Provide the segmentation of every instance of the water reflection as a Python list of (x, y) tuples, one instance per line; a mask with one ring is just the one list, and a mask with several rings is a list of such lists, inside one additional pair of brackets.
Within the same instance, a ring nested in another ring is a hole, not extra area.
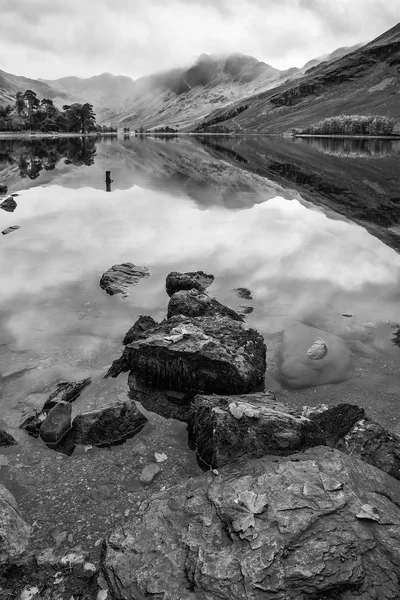
[(319, 138), (311, 137), (309, 138), (295, 138), (294, 142), (297, 144), (304, 144), (326, 154), (342, 158), (374, 158), (372, 159), (396, 155), (400, 155), (400, 140), (374, 139), (324, 138)]

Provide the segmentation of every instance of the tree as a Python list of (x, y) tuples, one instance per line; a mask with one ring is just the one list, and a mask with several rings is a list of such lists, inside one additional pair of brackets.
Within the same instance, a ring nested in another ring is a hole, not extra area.
[(85, 133), (89, 131), (96, 131), (96, 123), (95, 116), (92, 105), (88, 103), (82, 104), (75, 103), (71, 105), (64, 105), (63, 109), (65, 113), (67, 121), (67, 130)]
[(24, 98), (22, 92), (18, 91), (16, 95), (15, 106), (16, 109), (19, 116), (23, 111), (24, 111), (26, 107)]
[(38, 98), (37, 97), (36, 93), (31, 90), (26, 90), (23, 96), (23, 99), (27, 102), (28, 106), (28, 114), (30, 125), (31, 129), (32, 127), (33, 117), (34, 113), (38, 108), (40, 103)]

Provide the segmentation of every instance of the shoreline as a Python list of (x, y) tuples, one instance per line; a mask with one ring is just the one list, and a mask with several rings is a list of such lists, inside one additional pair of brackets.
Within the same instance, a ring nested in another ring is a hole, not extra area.
[(57, 133), (35, 132), (0, 132), (0, 139), (30, 139), (45, 138), (49, 139), (58, 138), (90, 137), (104, 136), (108, 136), (117, 135), (114, 133), (102, 133), (98, 132), (90, 133), (77, 133), (73, 132), (65, 133)]
[(381, 136), (377, 135), (359, 135), (325, 134), (295, 134), (290, 137), (297, 138), (322, 138), (345, 139), (374, 139), (395, 140), (400, 140), (400, 135)]

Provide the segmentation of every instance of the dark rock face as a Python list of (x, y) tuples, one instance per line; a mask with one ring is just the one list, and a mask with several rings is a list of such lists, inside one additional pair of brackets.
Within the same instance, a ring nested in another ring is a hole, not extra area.
[(266, 348), (262, 337), (259, 333), (240, 322), (221, 316), (198, 318), (175, 316), (147, 331), (146, 338), (137, 340), (127, 345), (122, 356), (118, 361), (118, 367), (123, 370), (133, 370), (143, 380), (157, 386), (184, 392), (227, 393), (246, 393), (254, 391), (261, 383), (266, 367)]
[(269, 457), (239, 461), (220, 470), (218, 475), (209, 472), (152, 496), (151, 500), (143, 505), (130, 523), (116, 529), (106, 542), (102, 559), (102, 568), (113, 597), (122, 600), (152, 596), (166, 599), (195, 600), (242, 600), (246, 597), (256, 600), (356, 599), (373, 600), (379, 598), (393, 600), (398, 599), (400, 529), (399, 482), (373, 467), (335, 450), (318, 446), (294, 457)]
[(145, 332), (150, 329), (157, 325), (156, 321), (150, 316), (145, 315), (141, 315), (134, 324), (128, 331), (125, 336), (123, 340), (123, 344), (126, 345), (144, 337), (145, 337)]
[(138, 409), (134, 403), (120, 402), (107, 407), (78, 415), (73, 421), (74, 437), (75, 444), (88, 444), (98, 446), (106, 446), (120, 443), (133, 436), (141, 430), (148, 420)]
[(166, 279), (166, 290), (168, 295), (171, 296), (177, 292), (183, 290), (198, 289), (196, 290), (203, 291), (210, 286), (214, 280), (214, 276), (211, 274), (207, 274), (202, 271), (195, 272), (189, 272), (185, 273), (173, 272), (169, 273)]
[[(302, 407), (302, 414), (312, 420), (322, 431), (326, 439), (327, 446), (335, 447), (359, 420), (365, 416), (364, 410), (356, 405), (344, 403), (334, 406), (321, 405), (312, 407)], [(359, 459), (361, 457), (356, 453)]]
[(27, 549), (29, 542), (30, 528), (26, 522), (21, 517), (16, 500), (13, 496), (4, 486), (0, 484), (0, 565), (6, 564), (15, 559)]
[(325, 436), (319, 426), (310, 419), (303, 416), (301, 408), (286, 406), (277, 402), (274, 393), (270, 392), (265, 394), (256, 394), (240, 396), (197, 396), (194, 402), (189, 427), (189, 436), (190, 442), (202, 466), (206, 468), (215, 468), (228, 464), (243, 456), (256, 458), (269, 454), (285, 456), (319, 445), (325, 445), (326, 441)]
[(77, 398), (82, 390), (92, 381), (88, 378), (77, 382), (64, 382), (57, 384), (55, 391), (51, 393), (49, 397), (46, 401), (41, 411), (29, 416), (21, 423), (20, 427), (26, 430), (28, 433), (34, 437), (38, 437), (42, 426), (47, 417), (49, 411), (59, 403), (71, 403)]
[(47, 445), (52, 446), (57, 446), (64, 436), (71, 428), (71, 423), (72, 405), (67, 402), (59, 402), (49, 411), (46, 418), (41, 425), (40, 430), (40, 436)]
[(6, 211), (7, 212), (14, 212), (15, 208), (17, 207), (17, 203), (16, 202), (12, 196), (11, 196), (7, 198), (0, 204), (0, 208)]
[(2, 231), (2, 234), (5, 235), (9, 234), (10, 233), (19, 229), (20, 227), (21, 226), (14, 225), (12, 226), (11, 226)]
[(196, 289), (182, 290), (173, 294), (169, 300), (167, 316), (169, 318), (176, 315), (182, 315), (190, 317), (210, 316), (219, 315), (229, 317), (237, 321), (244, 321), (243, 317), (232, 309), (220, 303), (215, 299), (211, 298), (207, 294)]
[(131, 285), (137, 285), (141, 280), (141, 279), (150, 275), (150, 271), (148, 267), (137, 266), (132, 263), (124, 263), (122, 264), (113, 266), (106, 272), (102, 276), (100, 282), (100, 287), (106, 291), (109, 295), (120, 294), (124, 297), (129, 296), (128, 287)]
[(132, 372), (128, 376), (129, 396), (132, 400), (139, 402), (147, 410), (160, 415), (167, 419), (174, 419), (185, 422), (189, 422), (191, 411), (191, 404), (195, 394), (181, 392), (173, 390), (166, 390), (158, 389), (147, 384), (142, 381)]
[(5, 184), (0, 183), (0, 194), (4, 195), (7, 194), (8, 188), (9, 187)]
[(0, 429), (0, 447), (5, 447), (17, 444), (17, 442), (12, 435), (2, 429)]
[(397, 479), (400, 479), (400, 437), (384, 429), (381, 425), (367, 418), (358, 420), (351, 429), (337, 445), (340, 450), (349, 454), (357, 456), (368, 463), (373, 465)]

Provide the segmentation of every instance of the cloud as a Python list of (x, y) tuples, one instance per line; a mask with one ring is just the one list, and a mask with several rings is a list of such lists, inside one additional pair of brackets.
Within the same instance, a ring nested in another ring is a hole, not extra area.
[(55, 78), (68, 75), (89, 76), (107, 71), (136, 77), (153, 72), (190, 64), (201, 53), (217, 53), (240, 52), (252, 55), (279, 68), (299, 67), (310, 59), (342, 46), (370, 40), (396, 24), (400, 13), (400, 0), (388, 3), (383, 0), (338, 0), (334, 3), (329, 0), (209, 0), (104, 0), (71, 0), (67, 3), (59, 0), (0, 0), (0, 68), (13, 73), (33, 77)]

